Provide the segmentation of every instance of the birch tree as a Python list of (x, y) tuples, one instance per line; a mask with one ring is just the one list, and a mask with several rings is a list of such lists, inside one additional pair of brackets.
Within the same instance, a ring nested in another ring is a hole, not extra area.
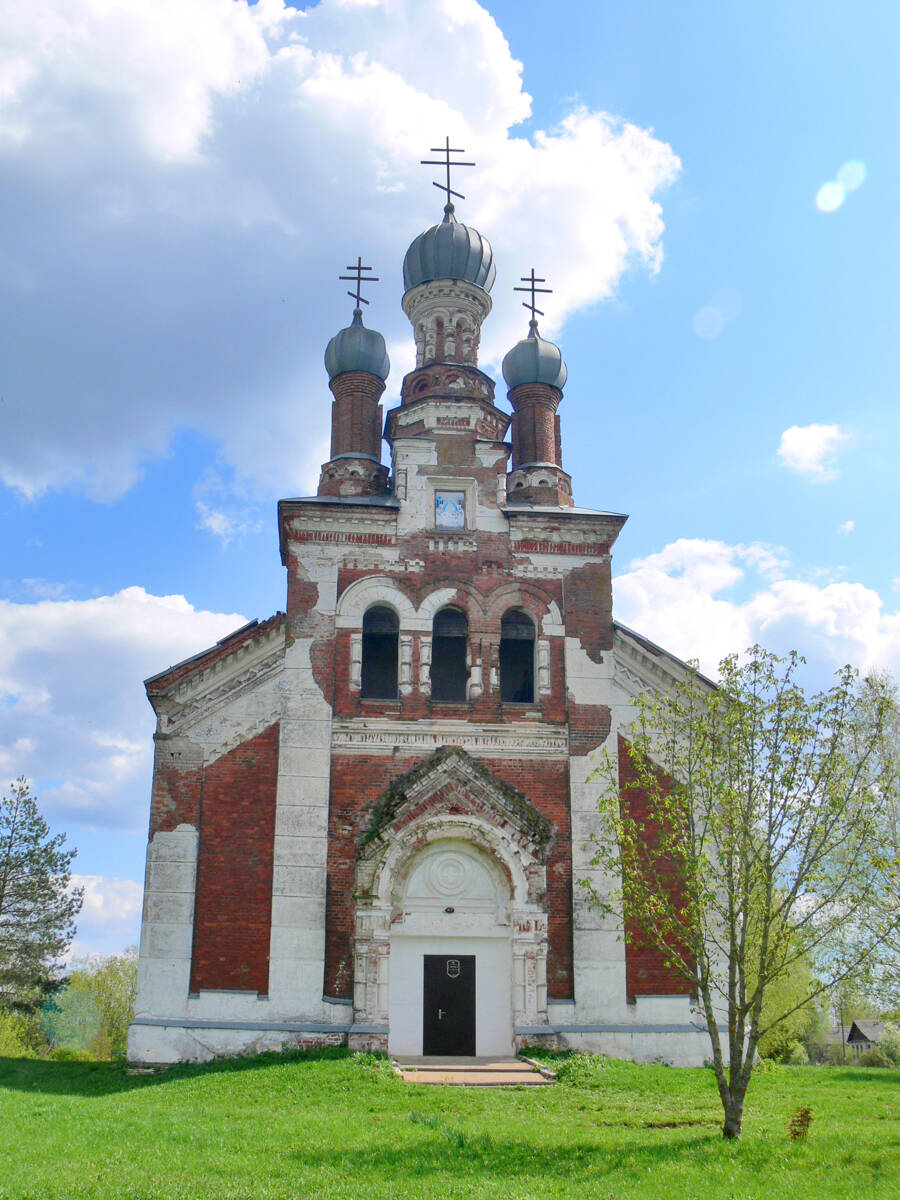
[[(620, 920), (626, 939), (654, 948), (685, 981), (710, 1037), (712, 1065), (724, 1114), (723, 1137), (740, 1137), (745, 1099), (761, 1036), (874, 956), (896, 929), (896, 908), (882, 904), (886, 894), (896, 895), (897, 863), (890, 844), (887, 788), (874, 786), (872, 764), (892, 707), (889, 697), (860, 682), (850, 667), (839, 672), (834, 687), (808, 698), (796, 677), (803, 660), (794, 652), (783, 660), (755, 646), (742, 662), (734, 655), (721, 661), (719, 686), (713, 687), (694, 670), (667, 693), (641, 695), (634, 701), (634, 720), (625, 747), (631, 768), (621, 782), (612, 756), (599, 771), (604, 834), (596, 839), (593, 864), (615, 883), (601, 893), (585, 882), (597, 906)], [(774, 982), (827, 945), (828, 973), (780, 1008), (764, 1004)], [(847, 922), (864, 931), (850, 946), (842, 947), (841, 930)]]

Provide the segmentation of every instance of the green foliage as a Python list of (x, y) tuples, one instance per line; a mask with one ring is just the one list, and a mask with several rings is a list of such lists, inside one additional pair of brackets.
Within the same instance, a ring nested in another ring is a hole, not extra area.
[[(609, 757), (600, 773), (605, 785), (600, 801), (604, 832), (596, 841), (592, 865), (618, 884), (602, 896), (584, 882), (597, 906), (623, 924), (627, 937), (657, 949), (695, 996), (709, 1033), (727, 1137), (740, 1136), (744, 1100), (761, 1038), (861, 963), (871, 962), (898, 920), (898, 907), (880, 902), (897, 894), (898, 860), (890, 842), (887, 819), (891, 783), (885, 771), (875, 780), (874, 764), (892, 708), (891, 698), (875, 683), (860, 684), (851, 668), (842, 669), (833, 688), (808, 698), (796, 678), (802, 659), (793, 653), (783, 660), (755, 646), (741, 663), (735, 655), (722, 660), (718, 688), (693, 671), (667, 692), (638, 694), (627, 748), (631, 773), (620, 789), (617, 759)], [(815, 957), (820, 977), (813, 979), (806, 966)], [(849, 946), (845, 934), (850, 923), (859, 931)]]
[(377, 1076), (397, 1078), (388, 1056), (381, 1052), (364, 1051), (353, 1053), (350, 1057), (350, 1062), (353, 1066)]
[(805, 1002), (816, 986), (810, 963), (804, 958), (799, 958), (790, 971), (772, 979), (765, 990), (760, 1023), (767, 1031), (759, 1038), (758, 1051), (761, 1057), (790, 1062), (790, 1050), (794, 1043), (802, 1043), (808, 1061), (808, 1049), (823, 1038), (829, 1024), (823, 1000)]
[(67, 987), (45, 1003), (40, 1014), (41, 1027), (51, 1048), (72, 1051), (95, 1052), (102, 1028), (102, 1019), (98, 1006), (90, 995)]
[(0, 1008), (0, 1057), (21, 1058), (34, 1057), (34, 1051), (30, 1043), (27, 1019), (22, 1014), (6, 1009)]
[(557, 1059), (553, 1064), (558, 1082), (578, 1087), (595, 1087), (602, 1086), (608, 1061), (604, 1056), (586, 1053), (574, 1053)]
[(783, 1056), (783, 1060), (785, 1064), (793, 1066), (804, 1066), (809, 1064), (809, 1057), (803, 1044), (797, 1040), (793, 1040), (787, 1044)]
[(132, 1018), (137, 982), (138, 956), (136, 947), (130, 947), (120, 954), (77, 959), (73, 962), (66, 991), (81, 996), (92, 1005), (99, 1018), (99, 1027), (93, 1042), (84, 1043), (91, 1046), (97, 1057), (114, 1057), (125, 1055), (128, 1027)]
[(51, 836), (25, 778), (18, 778), (0, 798), (0, 1005), (31, 1011), (40, 1005), (48, 992), (59, 986), (61, 957), (71, 942), (84, 895), (81, 889), (71, 887), (71, 864), (76, 851), (64, 849), (65, 835)]
[(880, 1047), (893, 1067), (900, 1067), (900, 1029), (895, 1023), (887, 1022), (884, 1026), (882, 1036), (879, 1043)]
[(856, 1064), (861, 1067), (890, 1068), (894, 1065), (884, 1050), (881, 1046), (874, 1046), (862, 1052), (855, 1060)]

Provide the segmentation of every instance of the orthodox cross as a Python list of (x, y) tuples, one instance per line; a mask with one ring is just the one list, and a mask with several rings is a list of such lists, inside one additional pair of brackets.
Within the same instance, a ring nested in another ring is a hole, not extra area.
[(449, 147), (449, 137), (445, 137), (445, 147), (430, 148), (430, 152), (443, 154), (444, 158), (440, 160), (420, 160), (422, 165), (439, 165), (445, 167), (446, 173), (446, 183), (443, 184), (433, 181), (435, 186), (446, 193), (446, 209), (453, 210), (451, 196), (464, 199), (464, 195), (452, 189), (450, 183), (450, 167), (475, 166), (475, 162), (466, 162), (451, 160), (451, 154), (464, 153), (464, 149)]
[(529, 277), (520, 277), (522, 282), (528, 286), (522, 287), (514, 287), (513, 291), (530, 292), (531, 296), (530, 302), (522, 302), (524, 307), (532, 312), (532, 322), (536, 322), (536, 315), (545, 315), (542, 310), (537, 309), (535, 301), (536, 294), (541, 293), (552, 294), (552, 289), (538, 287), (536, 284), (546, 282), (545, 278), (535, 276), (534, 268), (532, 267)]
[(348, 291), (348, 295), (355, 299), (357, 309), (362, 304), (369, 304), (368, 300), (361, 295), (361, 288), (364, 282), (367, 283), (380, 281), (378, 276), (364, 276), (364, 272), (373, 271), (372, 267), (363, 265), (359, 255), (356, 265), (347, 265), (346, 270), (354, 273), (352, 274), (339, 276), (339, 280), (352, 281), (356, 283), (355, 291)]

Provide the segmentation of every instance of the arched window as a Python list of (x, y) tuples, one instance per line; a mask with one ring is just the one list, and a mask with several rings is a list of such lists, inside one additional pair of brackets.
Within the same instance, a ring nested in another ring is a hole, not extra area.
[(534, 703), (534, 660), (535, 628), (531, 619), (521, 610), (509, 610), (502, 619), (499, 661), (500, 673), (501, 701), (511, 703)]
[(432, 699), (439, 702), (462, 702), (466, 700), (468, 622), (465, 614), (456, 608), (444, 608), (435, 615), (433, 623), (432, 657), (431, 662), (431, 691)]
[(362, 634), (361, 697), (365, 699), (396, 699), (398, 691), (398, 638), (399, 622), (396, 613), (391, 609), (384, 606), (373, 606), (367, 610), (363, 617)]

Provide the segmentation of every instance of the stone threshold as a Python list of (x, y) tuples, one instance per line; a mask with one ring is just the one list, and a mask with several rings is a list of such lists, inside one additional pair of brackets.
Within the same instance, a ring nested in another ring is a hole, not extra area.
[(555, 1082), (555, 1075), (532, 1060), (510, 1057), (452, 1057), (394, 1056), (392, 1066), (405, 1082), (429, 1085), (443, 1084), (452, 1086), (485, 1087), (547, 1086)]

